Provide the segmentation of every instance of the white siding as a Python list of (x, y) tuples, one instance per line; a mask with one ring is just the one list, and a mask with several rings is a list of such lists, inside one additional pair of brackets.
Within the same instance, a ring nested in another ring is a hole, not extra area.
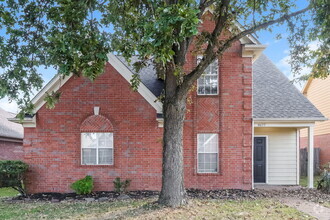
[(264, 135), (268, 137), (267, 155), (267, 169), (266, 167), (267, 182), (268, 184), (281, 185), (297, 185), (297, 166), (298, 168), (297, 159), (297, 132), (296, 128), (255, 128), (254, 134), (256, 136), (260, 135), (260, 136)]

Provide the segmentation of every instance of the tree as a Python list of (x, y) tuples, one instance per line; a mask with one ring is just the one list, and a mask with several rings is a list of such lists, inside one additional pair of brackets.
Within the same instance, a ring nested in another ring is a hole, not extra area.
[[(255, 33), (259, 30), (266, 29), (271, 31), (272, 27), (286, 23), (291, 34), (288, 39), (292, 47), (291, 54), (294, 71), (299, 72), (301, 62), (313, 66), (312, 76), (325, 77), (329, 74), (329, 47), (330, 7), (326, 0), (311, 0), (306, 8), (296, 9), (295, 1), (283, 0), (177, 0), (104, 0), (100, 1), (94, 0), (3, 0), (0, 6), (0, 28), (7, 33), (0, 38), (0, 66), (4, 71), (0, 76), (0, 99), (6, 95), (11, 99), (17, 101), (24, 110), (21, 115), (33, 110), (29, 95), (33, 89), (40, 89), (43, 81), (37, 71), (38, 67), (55, 67), (60, 75), (67, 75), (71, 73), (89, 78), (93, 80), (102, 73), (109, 52), (121, 53), (128, 61), (134, 54), (141, 60), (133, 64), (137, 72), (150, 61), (156, 65), (158, 76), (163, 78), (165, 83), (164, 96), (160, 98), (163, 103), (164, 124), (163, 145), (163, 174), (162, 189), (159, 199), (160, 203), (174, 207), (185, 204), (185, 196), (183, 172), (182, 138), (187, 96), (194, 83), (203, 73), (207, 66), (217, 58), (221, 61), (222, 54), (235, 42), (245, 36)], [(191, 45), (194, 45), (194, 53), (203, 55), (202, 59), (192, 71), (184, 72), (185, 58)], [(203, 15), (211, 10), (215, 26), (214, 30), (210, 32), (198, 30)], [(51, 107), (55, 104), (61, 94), (55, 93), (45, 97)], [(136, 73), (131, 82), (134, 90), (139, 86), (139, 77)], [(308, 46), (309, 41), (317, 41), (319, 46), (313, 52)], [(243, 29), (237, 28), (237, 22), (241, 22)], [(219, 37), (226, 35), (225, 40)]]

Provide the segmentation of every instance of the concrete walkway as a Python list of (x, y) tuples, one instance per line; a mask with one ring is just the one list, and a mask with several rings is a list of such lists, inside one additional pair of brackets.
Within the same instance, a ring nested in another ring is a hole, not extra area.
[(304, 187), (298, 186), (280, 186), (276, 185), (256, 184), (254, 188), (258, 191), (262, 191), (268, 193), (278, 200), (284, 204), (296, 209), (309, 215), (320, 220), (330, 220), (330, 208), (325, 207), (321, 205), (318, 203), (305, 200), (297, 197), (291, 196), (287, 192), (299, 190)]
[(320, 220), (330, 220), (330, 208), (325, 207), (317, 203), (311, 202), (297, 198), (287, 197), (283, 197), (285, 198), (279, 198), (279, 199), (282, 203), (287, 205), (307, 214)]

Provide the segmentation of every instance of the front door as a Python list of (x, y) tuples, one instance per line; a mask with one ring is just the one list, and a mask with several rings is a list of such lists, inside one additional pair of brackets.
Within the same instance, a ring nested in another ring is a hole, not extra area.
[(266, 137), (254, 137), (254, 183), (265, 183), (266, 181)]

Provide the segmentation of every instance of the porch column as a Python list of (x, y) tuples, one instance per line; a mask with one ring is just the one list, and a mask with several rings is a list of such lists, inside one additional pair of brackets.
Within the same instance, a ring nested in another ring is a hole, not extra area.
[(313, 126), (309, 126), (308, 129), (308, 188), (313, 188), (314, 184), (313, 184), (314, 166), (314, 128)]

